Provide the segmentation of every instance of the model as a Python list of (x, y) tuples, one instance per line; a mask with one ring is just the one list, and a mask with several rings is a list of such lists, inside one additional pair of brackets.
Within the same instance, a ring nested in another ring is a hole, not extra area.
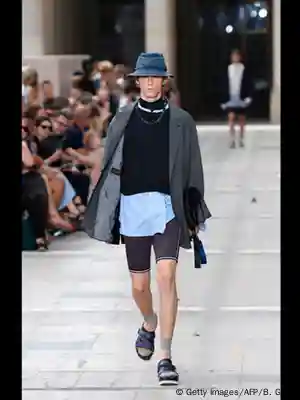
[[(143, 322), (138, 330), (135, 345), (136, 354), (143, 360), (150, 360), (155, 350), (155, 333), (159, 319), (160, 327), (160, 351), (157, 372), (160, 385), (177, 385), (179, 377), (172, 360), (171, 346), (177, 311), (176, 270), (180, 246), (187, 249), (191, 248), (190, 239), (192, 233), (188, 227), (183, 197), (187, 189), (192, 188), (199, 196), (196, 208), (199, 226), (211, 215), (204, 201), (204, 184), (202, 164), (195, 122), (187, 112), (170, 103), (163, 96), (163, 84), (170, 75), (167, 70), (163, 55), (156, 53), (142, 53), (138, 58), (135, 70), (131, 75), (135, 77), (140, 90), (140, 97), (136, 102), (121, 109), (110, 124), (107, 137), (102, 174), (91, 197), (86, 213), (84, 225), (87, 233), (93, 238), (109, 243), (119, 243), (121, 234), (125, 246), (128, 266), (131, 278), (133, 298), (142, 315)], [(153, 307), (150, 285), (150, 258), (152, 245), (155, 253), (157, 268), (157, 280), (160, 297), (160, 305), (158, 317)]]

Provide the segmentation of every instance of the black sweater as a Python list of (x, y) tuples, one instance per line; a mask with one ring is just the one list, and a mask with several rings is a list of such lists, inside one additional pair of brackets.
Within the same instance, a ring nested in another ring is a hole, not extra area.
[[(139, 193), (152, 192), (158, 192), (166, 194), (170, 194), (169, 179), (169, 110), (168, 103), (162, 99), (150, 103), (140, 99), (139, 102), (140, 106), (152, 111), (145, 111), (137, 105), (133, 111), (124, 133), (123, 160), (123, 164), (121, 178), (121, 193), (125, 195), (131, 195)], [(159, 111), (161, 112), (153, 112), (153, 110)]]

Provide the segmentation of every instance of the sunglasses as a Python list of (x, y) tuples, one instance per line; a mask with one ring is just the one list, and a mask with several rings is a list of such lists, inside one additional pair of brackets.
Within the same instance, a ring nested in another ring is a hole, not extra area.
[(23, 126), (21, 127), (22, 131), (23, 131), (27, 133), (29, 133), (29, 128), (27, 126)]
[(44, 130), (49, 129), (47, 130), (52, 131), (52, 126), (48, 125), (45, 125), (41, 124), (40, 127)]

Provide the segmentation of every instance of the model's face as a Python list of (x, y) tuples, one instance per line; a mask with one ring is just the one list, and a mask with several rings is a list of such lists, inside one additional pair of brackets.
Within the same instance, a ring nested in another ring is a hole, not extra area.
[(232, 52), (231, 59), (232, 63), (239, 63), (241, 60), (240, 54), (236, 52), (234, 52), (233, 54)]
[(140, 77), (139, 79), (138, 77), (138, 82), (140, 89), (140, 97), (148, 101), (154, 101), (160, 98), (162, 94), (163, 80), (165, 80), (161, 77)]

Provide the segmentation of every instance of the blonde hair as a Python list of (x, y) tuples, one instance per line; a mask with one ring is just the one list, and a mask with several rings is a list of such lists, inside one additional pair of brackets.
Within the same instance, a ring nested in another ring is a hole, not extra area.
[(103, 129), (103, 121), (101, 117), (100, 116), (98, 117), (94, 117), (91, 119), (90, 126), (90, 131), (96, 134), (101, 138), (102, 137)]
[(114, 66), (113, 65), (110, 61), (106, 60), (104, 61), (102, 61), (98, 63), (98, 68), (100, 73), (110, 72), (114, 70)]
[(38, 73), (36, 69), (29, 67), (22, 72), (22, 76), (23, 80), (24, 83), (29, 80), (31, 81), (33, 80), (35, 84), (37, 84), (38, 78)]

